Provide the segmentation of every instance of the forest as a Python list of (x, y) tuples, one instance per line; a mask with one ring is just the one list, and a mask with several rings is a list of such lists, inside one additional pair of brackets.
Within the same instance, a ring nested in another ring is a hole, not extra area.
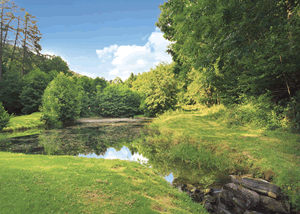
[[(171, 109), (175, 109), (185, 105), (203, 104), (209, 107), (220, 104), (235, 110), (230, 113), (231, 123), (243, 124), (249, 122), (256, 122), (270, 128), (285, 128), (298, 132), (300, 127), (300, 82), (299, 26), (299, 6), (296, 1), (259, 1), (255, 2), (245, 1), (212, 2), (204, 1), (169, 1), (160, 6), (161, 13), (156, 24), (164, 34), (165, 38), (172, 42), (167, 51), (174, 58), (171, 64), (162, 63), (149, 71), (136, 75), (132, 74), (124, 83), (120, 78), (110, 81), (98, 77), (94, 79), (74, 73), (60, 57), (40, 54), (42, 48), (39, 43), (41, 36), (34, 16), (17, 7), (13, 2), (5, 1), (1, 5), (2, 11), (1, 15), (0, 74), (0, 103), (9, 114), (30, 114), (40, 110), (44, 112), (43, 118), (48, 124), (58, 121), (64, 124), (85, 116), (128, 117), (141, 113), (152, 117)], [(55, 115), (50, 115), (51, 109), (55, 109)], [(55, 105), (52, 101), (59, 98)], [(65, 86), (69, 91), (63, 91)]]
[[(212, 169), (216, 171), (242, 173), (252, 173), (263, 178), (278, 182), (289, 196), (293, 205), (299, 209), (300, 198), (299, 191), (300, 186), (293, 177), (300, 178), (299, 172), (293, 171), (290, 179), (279, 175), (287, 170), (273, 164), (259, 166), (252, 162), (251, 156), (246, 152), (248, 144), (239, 143), (245, 151), (240, 151), (242, 158), (239, 163), (233, 146), (226, 147), (225, 152), (220, 152), (223, 144), (197, 145), (202, 140), (192, 140), (193, 137), (201, 139), (196, 132), (191, 132), (191, 139), (186, 140), (187, 136), (170, 138), (166, 132), (161, 139), (156, 132), (158, 126), (176, 130), (178, 124), (170, 122), (173, 126), (166, 124), (167, 119), (173, 114), (179, 117), (194, 111), (209, 112), (210, 118), (205, 124), (217, 123), (230, 131), (250, 127), (254, 130), (275, 131), (281, 135), (300, 136), (300, 3), (295, 0), (230, 0), (222, 1), (200, 0), (169, 0), (159, 6), (161, 12), (155, 25), (164, 33), (164, 38), (171, 42), (166, 51), (172, 56), (173, 63), (161, 62), (156, 66), (145, 72), (136, 74), (132, 73), (124, 82), (119, 76), (112, 80), (107, 80), (102, 77), (91, 78), (71, 71), (68, 64), (59, 56), (42, 54), (40, 42), (42, 35), (38, 28), (36, 17), (15, 5), (13, 1), (5, 0), (0, 3), (0, 132), (8, 127), (12, 118), (41, 112), (40, 121), (45, 129), (59, 129), (74, 125), (79, 118), (132, 118), (140, 116), (158, 119), (142, 141), (145, 147), (140, 150), (155, 156), (188, 162), (208, 172)], [(295, 153), (295, 159), (299, 158), (299, 139), (296, 143), (286, 144), (286, 148), (278, 147), (280, 151)], [(226, 165), (221, 161), (229, 157), (232, 161)], [(272, 170), (271, 176), (266, 174), (267, 170)], [(190, 124), (195, 125), (196, 115)], [(180, 142), (193, 142), (188, 145)], [(207, 162), (211, 165), (200, 164)]]

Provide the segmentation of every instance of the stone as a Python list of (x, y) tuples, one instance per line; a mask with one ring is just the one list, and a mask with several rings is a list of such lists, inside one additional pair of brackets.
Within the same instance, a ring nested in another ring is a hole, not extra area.
[(260, 201), (260, 195), (253, 191), (237, 185), (232, 183), (231, 183), (224, 185), (224, 189), (221, 193), (220, 197), (223, 202), (227, 205), (232, 207), (236, 207), (242, 210), (242, 211), (249, 210), (254, 208), (258, 205)]
[(262, 213), (255, 211), (247, 211), (242, 214), (262, 214)]
[(268, 210), (272, 212), (283, 213), (289, 213), (289, 210), (287, 206), (283, 203), (267, 196), (260, 196), (260, 206), (264, 209)]
[(226, 204), (221, 203), (217, 204), (219, 205), (213, 207), (215, 212), (219, 214), (234, 214), (228, 210), (230, 209), (225, 205)]
[(280, 198), (281, 192), (280, 188), (276, 185), (270, 183), (262, 179), (258, 179), (245, 177), (240, 177), (232, 175), (230, 175), (231, 179), (232, 182), (236, 184), (241, 185), (246, 188), (269, 196), (276, 199)]
[(260, 198), (259, 194), (254, 191), (248, 190), (250, 189), (242, 188), (240, 190), (245, 197), (247, 198), (247, 202), (246, 207), (249, 209), (256, 207), (259, 203), (260, 202)]

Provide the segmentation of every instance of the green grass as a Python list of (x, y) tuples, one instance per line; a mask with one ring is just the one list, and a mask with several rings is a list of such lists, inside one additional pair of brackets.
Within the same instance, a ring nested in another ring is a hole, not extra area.
[(111, 160), (65, 156), (54, 156), (32, 155), (16, 154), (0, 152), (0, 207), (1, 213), (70, 213), (115, 213), (120, 214), (125, 213), (136, 214), (165, 213), (206, 213), (202, 206), (191, 201), (187, 195), (171, 187), (163, 178), (156, 174), (152, 168), (148, 168), (138, 163), (119, 160)]
[(8, 127), (4, 128), (3, 131), (4, 132), (10, 132), (18, 130), (23, 130), (35, 128), (42, 126), (43, 126), (43, 122), (41, 121), (40, 120), (42, 112), (36, 112), (29, 115), (20, 116), (16, 116), (10, 119)]
[(258, 177), (269, 180), (279, 185), (290, 197), (292, 203), (300, 208), (300, 148), (300, 141), (299, 135), (281, 131), (272, 131), (251, 126), (243, 127), (240, 126), (228, 127), (224, 119), (215, 117), (216, 113), (223, 107), (216, 106), (211, 108), (200, 108), (197, 110), (186, 109), (181, 111), (168, 112), (153, 121), (150, 130), (158, 130), (161, 134), (154, 134), (145, 137), (144, 146), (144, 153), (153, 153), (157, 156), (158, 162), (166, 162), (163, 166), (167, 166), (167, 160), (176, 162), (177, 166), (181, 163), (191, 165), (191, 168), (209, 171), (224, 172), (230, 174), (244, 174), (251, 173)]

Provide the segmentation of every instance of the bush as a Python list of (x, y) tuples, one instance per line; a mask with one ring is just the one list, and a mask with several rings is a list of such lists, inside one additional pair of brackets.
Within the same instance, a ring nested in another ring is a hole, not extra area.
[(9, 123), (10, 117), (8, 113), (7, 113), (2, 105), (1, 101), (0, 103), (0, 133), (3, 129), (3, 128), (7, 127), (7, 126)]
[(43, 96), (42, 105), (42, 115), (41, 119), (44, 121), (46, 126), (50, 128), (55, 127), (60, 127), (73, 122), (79, 117), (81, 108), (81, 95), (80, 90), (75, 81), (72, 77), (68, 77), (61, 72), (48, 86), (45, 91)]
[(170, 109), (174, 109), (177, 102), (177, 94), (178, 90), (177, 85), (178, 83), (172, 71), (174, 64), (161, 63), (154, 69), (152, 69), (148, 72), (138, 76), (136, 80), (132, 83), (133, 89), (137, 91), (141, 94), (142, 100), (141, 104), (141, 108), (146, 116), (156, 116), (157, 114), (161, 114)]
[(45, 89), (50, 81), (50, 75), (47, 74), (43, 72), (38, 68), (37, 68), (24, 76), (24, 82), (25, 84), (20, 95), (20, 98), (24, 107), (23, 106), (22, 113), (25, 114), (30, 114), (39, 110), (39, 106), (41, 105), (42, 101), (42, 97)]
[(114, 84), (104, 88), (103, 92), (101, 91), (102, 87), (98, 87), (99, 89), (97, 93), (97, 97), (98, 109), (97, 114), (102, 116), (117, 117), (130, 117), (135, 115), (139, 113), (140, 100), (140, 96), (135, 92), (134, 92), (128, 88), (124, 85), (118, 84)]

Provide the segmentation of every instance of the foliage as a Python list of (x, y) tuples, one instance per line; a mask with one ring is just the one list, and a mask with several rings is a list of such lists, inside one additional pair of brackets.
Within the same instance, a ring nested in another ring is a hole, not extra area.
[(43, 72), (38, 68), (25, 75), (24, 78), (24, 86), (20, 95), (20, 98), (23, 105), (22, 112), (24, 114), (30, 114), (39, 110), (39, 106), (41, 105), (42, 101), (42, 97), (45, 89), (50, 81), (50, 76), (47, 74)]
[(68, 64), (59, 56), (57, 56), (53, 55), (55, 56), (50, 56), (45, 62), (42, 68), (40, 69), (48, 73), (49, 72), (52, 70), (56, 70), (58, 72), (62, 72), (69, 75), (69, 69)]
[(142, 98), (142, 102), (141, 107), (144, 112), (146, 116), (154, 116), (160, 114), (169, 109), (174, 108), (177, 101), (176, 97), (177, 93), (177, 82), (172, 72), (173, 64), (160, 63), (162, 64), (157, 65), (155, 69), (152, 69), (148, 72), (141, 74), (143, 75), (138, 75), (137, 79), (133, 83), (133, 89), (137, 91), (141, 94)]
[[(165, 38), (172, 42), (167, 52), (171, 54), (175, 65), (173, 71), (186, 89), (186, 94), (183, 103), (205, 102), (209, 105), (220, 102), (228, 106), (235, 103), (240, 104), (243, 97), (258, 97), (267, 93), (271, 96), (278, 108), (290, 109), (293, 113), (291, 120), (298, 120), (296, 108), (299, 104), (296, 97), (297, 92), (300, 91), (300, 71), (300, 40), (297, 39), (300, 32), (300, 4), (296, 1), (281, 1), (263, 0), (253, 1), (247, 0), (242, 2), (233, 0), (225, 1), (218, 1), (202, 0), (198, 1), (184, 0), (171, 0), (160, 6), (161, 14), (156, 24), (164, 34)], [(195, 72), (199, 74), (189, 81), (189, 75)], [(184, 97), (184, 93), (180, 93), (179, 97)], [(207, 91), (209, 96), (205, 95)]]
[(72, 77), (68, 77), (63, 73), (61, 72), (48, 86), (45, 91), (43, 96), (42, 105), (42, 119), (48, 127), (57, 127), (68, 124), (73, 122), (79, 117), (81, 108), (81, 94), (79, 88)]
[(81, 88), (82, 104), (80, 116), (82, 117), (86, 117), (93, 116), (97, 115), (98, 104), (97, 102), (97, 98), (96, 94), (98, 89), (102, 94), (104, 88), (108, 85), (104, 78), (100, 78), (98, 77), (94, 79), (84, 76), (78, 77), (80, 78), (75, 77), (76, 81), (76, 84)]
[(138, 75), (134, 75), (132, 72), (129, 77), (124, 81), (124, 84), (127, 85), (128, 88), (132, 88), (132, 83), (136, 80), (137, 76)]
[(3, 128), (7, 127), (9, 123), (10, 117), (8, 113), (7, 113), (2, 105), (1, 101), (0, 104), (0, 133), (3, 129)]
[[(294, 206), (299, 206), (299, 180), (300, 174), (299, 170), (300, 164), (299, 136), (285, 131), (260, 129), (256, 126), (259, 122), (254, 110), (250, 113), (254, 118), (255, 124), (241, 128), (237, 126), (226, 127), (227, 118), (222, 116), (229, 110), (222, 105), (216, 105), (209, 108), (203, 106), (196, 110), (187, 112), (178, 110), (165, 113), (154, 120), (145, 132), (143, 138), (136, 144), (138, 151), (145, 155), (153, 156), (153, 158), (149, 158), (149, 164), (159, 169), (161, 174), (168, 174), (171, 170), (178, 181), (184, 181), (191, 184), (201, 182), (201, 171), (206, 175), (215, 175), (218, 179), (218, 173), (223, 174), (246, 174), (250, 173), (256, 176), (273, 182), (285, 190)], [(245, 115), (245, 119), (249, 119), (250, 115)], [(265, 111), (266, 119), (269, 113)], [(269, 108), (267, 103), (265, 108)], [(193, 171), (196, 173), (191, 175)]]
[(139, 110), (140, 104), (140, 98), (139, 94), (131, 90), (124, 85), (122, 84), (113, 84), (103, 89), (103, 93), (102, 91), (102, 87), (100, 86), (98, 87), (97, 96), (97, 115), (99, 115), (107, 117), (131, 117), (139, 113), (141, 111)]
[(1, 82), (0, 83), (0, 102), (2, 102), (4, 107), (10, 114), (14, 113), (19, 114), (21, 113), (22, 106), (22, 102), (20, 98), (20, 94), (21, 94), (24, 83), (22, 78), (20, 74), (20, 70), (19, 70), (13, 65), (10, 71), (5, 71), (5, 73)]

